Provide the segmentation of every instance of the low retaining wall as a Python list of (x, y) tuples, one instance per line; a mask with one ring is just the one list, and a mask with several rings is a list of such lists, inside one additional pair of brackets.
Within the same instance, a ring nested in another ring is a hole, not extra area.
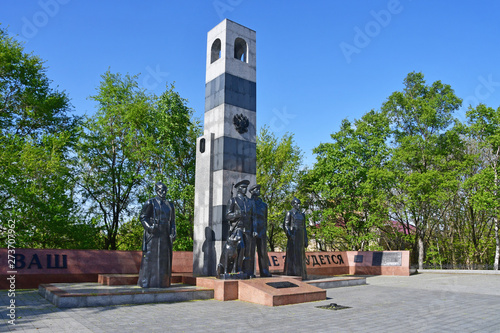
[[(10, 289), (12, 284), (16, 289), (31, 288), (37, 288), (39, 284), (46, 283), (71, 282), (97, 282), (99, 274), (139, 274), (142, 251), (75, 250), (43, 249), (16, 249), (15, 258), (15, 265), (11, 268), (7, 249), (0, 249), (0, 289)], [(306, 252), (307, 271), (309, 275), (339, 275), (343, 274), (358, 275), (409, 275), (409, 251), (394, 251), (372, 252), (349, 251), (345, 252)], [(193, 252), (174, 251), (172, 273), (191, 273), (193, 268)], [(270, 269), (272, 273), (283, 273), (285, 253), (280, 252), (269, 252)]]
[[(378, 252), (364, 251), (346, 251), (342, 252), (306, 252), (306, 265), (308, 275), (339, 275), (343, 274), (356, 275), (390, 275), (409, 276), (410, 272), (409, 251), (382, 251)], [(270, 261), (270, 271), (273, 273), (279, 273), (283, 272), (285, 253), (279, 252), (269, 252), (268, 254)]]
[[(14, 276), (16, 289), (31, 288), (38, 288), (38, 284), (47, 283), (78, 282), (97, 282), (99, 274), (138, 274), (140, 267), (142, 251), (83, 250), (37, 249), (16, 249), (15, 258), (15, 266), (10, 269), (8, 259), (13, 258), (8, 256), (8, 249), (0, 249), (0, 289), (9, 289), (11, 284), (8, 278)], [(173, 255), (173, 264), (172, 271), (177, 273), (192, 272), (193, 256), (192, 252), (175, 251)]]

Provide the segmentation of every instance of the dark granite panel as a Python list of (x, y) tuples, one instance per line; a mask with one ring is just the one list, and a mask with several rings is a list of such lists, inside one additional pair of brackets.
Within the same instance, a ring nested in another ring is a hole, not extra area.
[(232, 105), (252, 111), (256, 111), (256, 83), (230, 74), (224, 73), (214, 79), (206, 84), (205, 99), (205, 111), (208, 111), (223, 103)]
[(256, 96), (256, 84), (254, 84), (250, 86), (250, 92), (249, 92), (251, 96)]
[(373, 252), (372, 265), (373, 266), (401, 266), (402, 264), (402, 253), (400, 252)]
[(226, 75), (222, 74), (206, 84), (205, 95), (205, 111), (208, 111), (217, 106), (224, 103), (224, 94), (225, 80), (225, 76)]
[(256, 172), (256, 144), (251, 142), (228, 137), (221, 137), (214, 140), (213, 157), (213, 171), (222, 170), (227, 170), (255, 174)]

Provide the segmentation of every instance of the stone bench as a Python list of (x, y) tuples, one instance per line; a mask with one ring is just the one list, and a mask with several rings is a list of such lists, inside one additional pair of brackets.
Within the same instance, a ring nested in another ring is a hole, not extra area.
[[(98, 283), (104, 285), (136, 285), (137, 283), (139, 274), (98, 274)], [(192, 285), (196, 285), (196, 278), (192, 276), (192, 273), (172, 273), (171, 279), (171, 283), (179, 283)]]

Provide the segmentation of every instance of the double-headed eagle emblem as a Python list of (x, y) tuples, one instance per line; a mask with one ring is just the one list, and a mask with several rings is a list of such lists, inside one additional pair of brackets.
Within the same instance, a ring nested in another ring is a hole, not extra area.
[(249, 119), (245, 116), (242, 114), (238, 114), (233, 117), (233, 123), (237, 132), (241, 134), (246, 133), (248, 130), (249, 123)]

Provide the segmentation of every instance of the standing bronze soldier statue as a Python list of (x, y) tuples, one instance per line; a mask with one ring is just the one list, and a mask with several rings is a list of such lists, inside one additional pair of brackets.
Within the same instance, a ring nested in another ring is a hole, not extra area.
[(302, 276), (302, 280), (307, 278), (305, 258), (305, 250), (308, 245), (305, 216), (300, 210), (300, 199), (294, 198), (291, 203), (293, 208), (289, 211), (287, 213), (285, 218), (283, 227), (288, 238), (286, 250), (286, 255), (284, 267), (284, 274), (292, 276)]
[(253, 215), (253, 247), (252, 252), (255, 252), (255, 245), (257, 249), (258, 261), (260, 277), (270, 277), (272, 276), (269, 271), (269, 260), (267, 252), (267, 227), (268, 207), (266, 203), (264, 203), (260, 197), (260, 185), (256, 184), (249, 189), (253, 203), (254, 214)]
[(159, 182), (155, 184), (156, 197), (148, 200), (143, 206), (140, 215), (140, 220), (144, 228), (143, 245), (142, 250), (143, 252), (139, 276), (138, 285), (143, 288), (162, 288), (169, 287), (171, 283), (172, 261), (172, 244), (176, 237), (175, 214), (173, 203), (165, 200), (166, 196), (167, 188), (165, 184)]
[(234, 185), (237, 191), (237, 195), (231, 198), (227, 204), (226, 217), (231, 225), (230, 232), (231, 235), (237, 234), (242, 236), (240, 241), (238, 259), (235, 261), (242, 264), (241, 271), (247, 277), (254, 277), (254, 253), (252, 253), (253, 211), (253, 202), (246, 196), (247, 188), (249, 184), (249, 180), (243, 180)]

